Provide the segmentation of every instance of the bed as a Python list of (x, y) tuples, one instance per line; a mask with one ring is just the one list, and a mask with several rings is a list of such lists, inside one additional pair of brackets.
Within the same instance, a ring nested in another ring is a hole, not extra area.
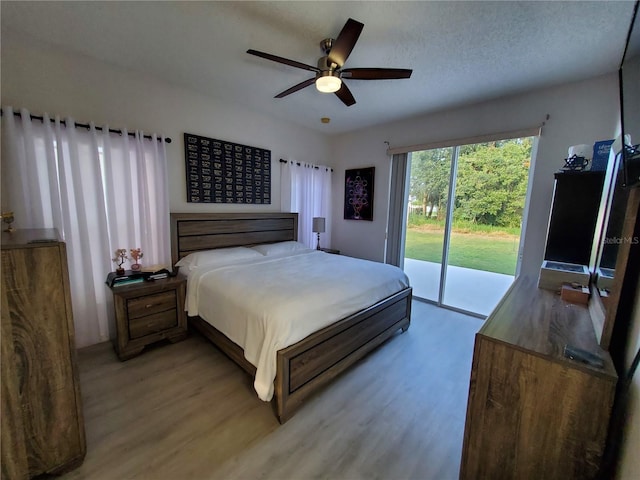
[[(405, 331), (410, 323), (412, 289), (407, 284), (394, 287), (379, 300), (356, 311), (333, 320), (319, 329), (274, 352), (275, 358), (273, 362), (275, 377), (271, 385), (276, 416), (281, 423), (286, 422), (311, 394), (329, 382), (340, 373), (400, 330)], [(235, 214), (209, 213), (171, 213), (172, 261), (174, 265), (197, 254), (204, 254), (214, 249), (237, 247), (272, 248), (283, 242), (293, 243), (297, 238), (297, 214), (264, 212)], [(271, 397), (257, 388), (260, 379), (264, 383), (263, 365), (252, 352), (251, 345), (238, 340), (225, 324), (212, 322), (210, 316), (217, 309), (201, 306), (200, 310), (187, 302), (187, 309), (198, 314), (189, 316), (189, 325), (201, 333), (250, 374), (254, 376), (256, 390), (263, 401)], [(206, 274), (202, 268), (197, 275), (189, 275), (188, 298), (193, 299), (199, 277), (225, 274), (225, 282), (216, 281), (230, 289), (242, 269), (261, 268), (263, 276), (268, 275), (273, 265), (273, 285), (289, 285), (282, 273), (276, 273), (276, 267), (291, 261), (288, 253), (276, 262), (269, 258), (260, 258), (255, 261), (260, 265), (224, 267)], [(307, 262), (322, 260), (326, 264), (339, 261), (334, 255), (312, 251), (292, 253)], [(224, 291), (217, 296), (213, 293), (200, 296), (217, 298), (221, 319), (232, 316), (223, 304), (225, 297)], [(322, 320), (309, 313), (305, 318), (305, 322), (313, 323)], [(226, 300), (235, 298), (238, 294), (228, 293)], [(358, 261), (343, 257), (342, 263)], [(378, 263), (371, 268), (387, 268)], [(255, 262), (251, 258), (247, 263)], [(238, 345), (245, 345), (247, 350)]]

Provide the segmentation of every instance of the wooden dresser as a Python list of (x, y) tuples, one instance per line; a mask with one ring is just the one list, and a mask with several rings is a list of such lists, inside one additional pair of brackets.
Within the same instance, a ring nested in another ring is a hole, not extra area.
[[(565, 302), (555, 292), (538, 289), (533, 278), (519, 278), (505, 296), (476, 335), (466, 419), (460, 478), (469, 480), (492, 479), (588, 479), (596, 477), (604, 450), (617, 379), (610, 356), (598, 346), (589, 312), (586, 307)], [(567, 344), (598, 354), (605, 362), (601, 369), (563, 357), (563, 352)]]
[[(46, 473), (59, 473), (78, 466), (84, 458), (86, 450), (83, 418), (77, 366), (65, 244), (61, 242), (55, 230), (34, 229), (2, 234), (2, 309), (1, 313), (2, 337), (2, 396), (1, 400), (2, 428), (2, 479), (27, 478)], [(38, 242), (43, 239), (54, 239), (49, 242)]]

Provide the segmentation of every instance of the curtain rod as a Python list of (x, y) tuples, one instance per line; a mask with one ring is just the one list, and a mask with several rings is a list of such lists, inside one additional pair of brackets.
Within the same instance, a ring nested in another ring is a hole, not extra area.
[[(280, 163), (289, 163), (289, 161), (283, 159), (279, 159)], [(291, 163), (295, 163), (297, 166), (301, 166), (301, 163), (299, 162), (295, 162), (291, 161)], [(314, 164), (313, 168), (317, 169), (321, 168), (319, 166), (315, 166)], [(325, 167), (326, 168), (332, 172), (334, 171), (332, 170), (334, 169)]]
[(547, 113), (546, 118), (539, 126), (506, 132), (499, 132), (491, 134), (487, 134), (471, 137), (452, 139), (441, 141), (437, 141), (421, 144), (399, 147), (390, 147), (388, 141), (383, 142), (387, 145), (387, 154), (389, 155), (441, 148), (446, 148), (458, 145), (467, 145), (479, 143), (483, 143), (509, 139), (541, 135), (542, 130), (550, 116)]
[[(89, 129), (91, 125), (75, 122), (74, 123), (75, 128), (84, 128)], [(38, 120), (44, 123), (44, 117), (32, 114), (29, 115), (32, 120)], [(121, 135), (123, 134), (122, 130), (109, 128), (111, 129), (107, 130), (111, 133), (115, 133)], [(165, 137), (165, 143), (172, 143), (172, 139), (168, 137)], [(13, 114), (20, 117), (22, 116), (20, 111), (14, 111)], [(105, 129), (99, 126), (94, 126), (96, 130), (102, 131)], [(144, 138), (151, 140), (153, 136), (149, 135), (143, 135)], [(135, 132), (128, 132), (128, 136), (135, 137)], [(66, 126), (66, 120), (63, 119), (59, 122)], [(4, 111), (0, 108), (0, 116), (4, 116)], [(55, 123), (55, 118), (50, 118), (51, 123)], [(162, 141), (162, 138), (157, 138), (158, 141)]]

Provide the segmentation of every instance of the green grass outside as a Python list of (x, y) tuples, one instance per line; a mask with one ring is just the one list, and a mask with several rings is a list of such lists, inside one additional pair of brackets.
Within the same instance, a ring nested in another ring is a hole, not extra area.
[[(520, 236), (520, 227), (504, 227), (479, 224), (464, 220), (458, 219), (454, 217), (453, 228), (454, 232), (465, 233), (501, 234), (507, 235)], [(444, 230), (445, 224), (445, 219), (439, 220), (433, 218), (429, 219), (422, 215), (410, 214), (408, 220), (408, 227), (411, 228), (425, 227), (426, 228)]]
[[(511, 275), (515, 274), (519, 240), (519, 236), (507, 232), (503, 229), (493, 228), (484, 232), (477, 231), (471, 234), (464, 228), (459, 229), (457, 224), (452, 231), (449, 255), (449, 264), (457, 266)], [(408, 228), (405, 246), (405, 257), (420, 260), (441, 263), (442, 254), (443, 230), (435, 230), (431, 224), (429, 229)]]

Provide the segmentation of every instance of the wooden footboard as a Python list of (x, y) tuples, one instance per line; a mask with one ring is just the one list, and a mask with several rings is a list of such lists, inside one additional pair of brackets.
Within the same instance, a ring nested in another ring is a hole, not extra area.
[[(281, 424), (286, 422), (301, 405), (306, 398), (393, 335), (399, 329), (405, 330), (409, 327), (411, 310), (412, 289), (408, 288), (370, 307), (337, 322), (282, 350), (277, 352), (277, 373), (274, 385), (276, 414)], [(243, 350), (211, 325), (199, 317), (189, 317), (189, 324), (199, 331), (246, 371), (255, 376), (255, 367), (244, 358)]]
[(277, 355), (277, 375), (275, 383), (277, 417), (281, 423), (285, 423), (301, 405), (306, 398), (393, 335), (399, 329), (406, 331), (410, 323), (412, 289), (408, 288), (368, 308), (327, 327), (291, 346), (279, 351)]

